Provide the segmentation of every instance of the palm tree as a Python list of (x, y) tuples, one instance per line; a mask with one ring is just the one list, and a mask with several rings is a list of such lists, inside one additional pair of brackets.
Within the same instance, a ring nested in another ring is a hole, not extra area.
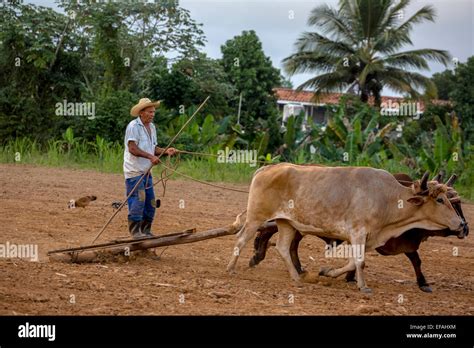
[(420, 97), (420, 88), (430, 97), (436, 96), (436, 87), (430, 79), (413, 70), (429, 70), (427, 60), (432, 60), (447, 65), (450, 59), (448, 51), (433, 49), (418, 49), (398, 52), (403, 45), (413, 45), (409, 35), (413, 25), (426, 21), (434, 22), (435, 12), (433, 6), (424, 6), (407, 19), (402, 18), (411, 0), (340, 0), (338, 10), (324, 4), (313, 9), (307, 23), (318, 28), (320, 32), (304, 32), (295, 44), (297, 52), (283, 60), (284, 68), (288, 75), (305, 72), (317, 72), (317, 76), (308, 80), (299, 86), (297, 90), (306, 89), (314, 89), (317, 93), (339, 91), (357, 92), (363, 102), (367, 102), (370, 95), (374, 97), (376, 106), (380, 106), (382, 87), (388, 87), (397, 92), (416, 98)]

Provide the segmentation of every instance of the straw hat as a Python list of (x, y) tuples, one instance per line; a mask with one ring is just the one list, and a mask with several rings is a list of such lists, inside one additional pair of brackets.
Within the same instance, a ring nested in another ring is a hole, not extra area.
[(132, 107), (130, 112), (131, 116), (137, 117), (138, 116), (139, 116), (140, 111), (144, 109), (145, 108), (152, 106), (158, 107), (160, 105), (160, 101), (152, 102), (150, 99), (146, 98), (141, 98), (139, 101), (139, 103)]

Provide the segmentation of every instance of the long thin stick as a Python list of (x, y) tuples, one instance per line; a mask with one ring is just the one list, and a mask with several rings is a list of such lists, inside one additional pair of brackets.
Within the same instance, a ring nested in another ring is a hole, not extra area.
[(209, 99), (210, 97), (209, 95), (201, 104), (198, 108), (188, 120), (181, 128), (176, 134), (173, 138), (165, 148), (159, 157), (167, 150), (176, 139), (179, 135), (184, 129), (191, 121), (194, 117), (200, 110), (205, 104)]
[[(152, 163), (146, 171), (141, 177), (132, 189), (126, 198), (122, 203), (119, 208), (115, 211), (106, 223), (99, 232), (91, 243), (92, 245), (105, 230), (110, 223), (118, 213), (123, 207), (134, 192), (145, 176), (152, 168), (153, 164)], [(161, 153), (159, 154), (158, 159), (166, 152), (179, 135), (195, 116), (205, 104), (211, 96), (208, 96), (188, 120), (176, 134)]]

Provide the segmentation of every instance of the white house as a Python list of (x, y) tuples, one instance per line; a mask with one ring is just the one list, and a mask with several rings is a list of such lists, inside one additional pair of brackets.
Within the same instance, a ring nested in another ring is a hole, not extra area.
[[(302, 110), (305, 115), (305, 122), (311, 117), (314, 123), (326, 124), (328, 119), (328, 107), (332, 105), (338, 104), (339, 100), (343, 95), (342, 93), (323, 93), (316, 97), (314, 92), (310, 91), (298, 91), (288, 88), (275, 88), (274, 91), (277, 98), (278, 107), (283, 117), (282, 125), (284, 125), (290, 115), (299, 115)], [(400, 97), (382, 96), (381, 111), (382, 116), (392, 117), (395, 116), (408, 116), (414, 119), (418, 119), (423, 113), (425, 109), (425, 103), (421, 100), (416, 102), (408, 101), (404, 98)], [(445, 105), (450, 101), (438, 100), (432, 100), (431, 103), (439, 105)]]

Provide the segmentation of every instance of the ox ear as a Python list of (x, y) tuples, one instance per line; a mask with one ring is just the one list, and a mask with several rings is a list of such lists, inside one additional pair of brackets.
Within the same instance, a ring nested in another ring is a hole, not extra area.
[(412, 197), (407, 200), (410, 203), (417, 206), (420, 206), (425, 203), (425, 199), (423, 197), (419, 196), (414, 196), (416, 197)]
[(456, 182), (457, 176), (456, 174), (453, 174), (448, 180), (446, 183), (447, 186), (449, 187), (453, 187), (455, 180)]

